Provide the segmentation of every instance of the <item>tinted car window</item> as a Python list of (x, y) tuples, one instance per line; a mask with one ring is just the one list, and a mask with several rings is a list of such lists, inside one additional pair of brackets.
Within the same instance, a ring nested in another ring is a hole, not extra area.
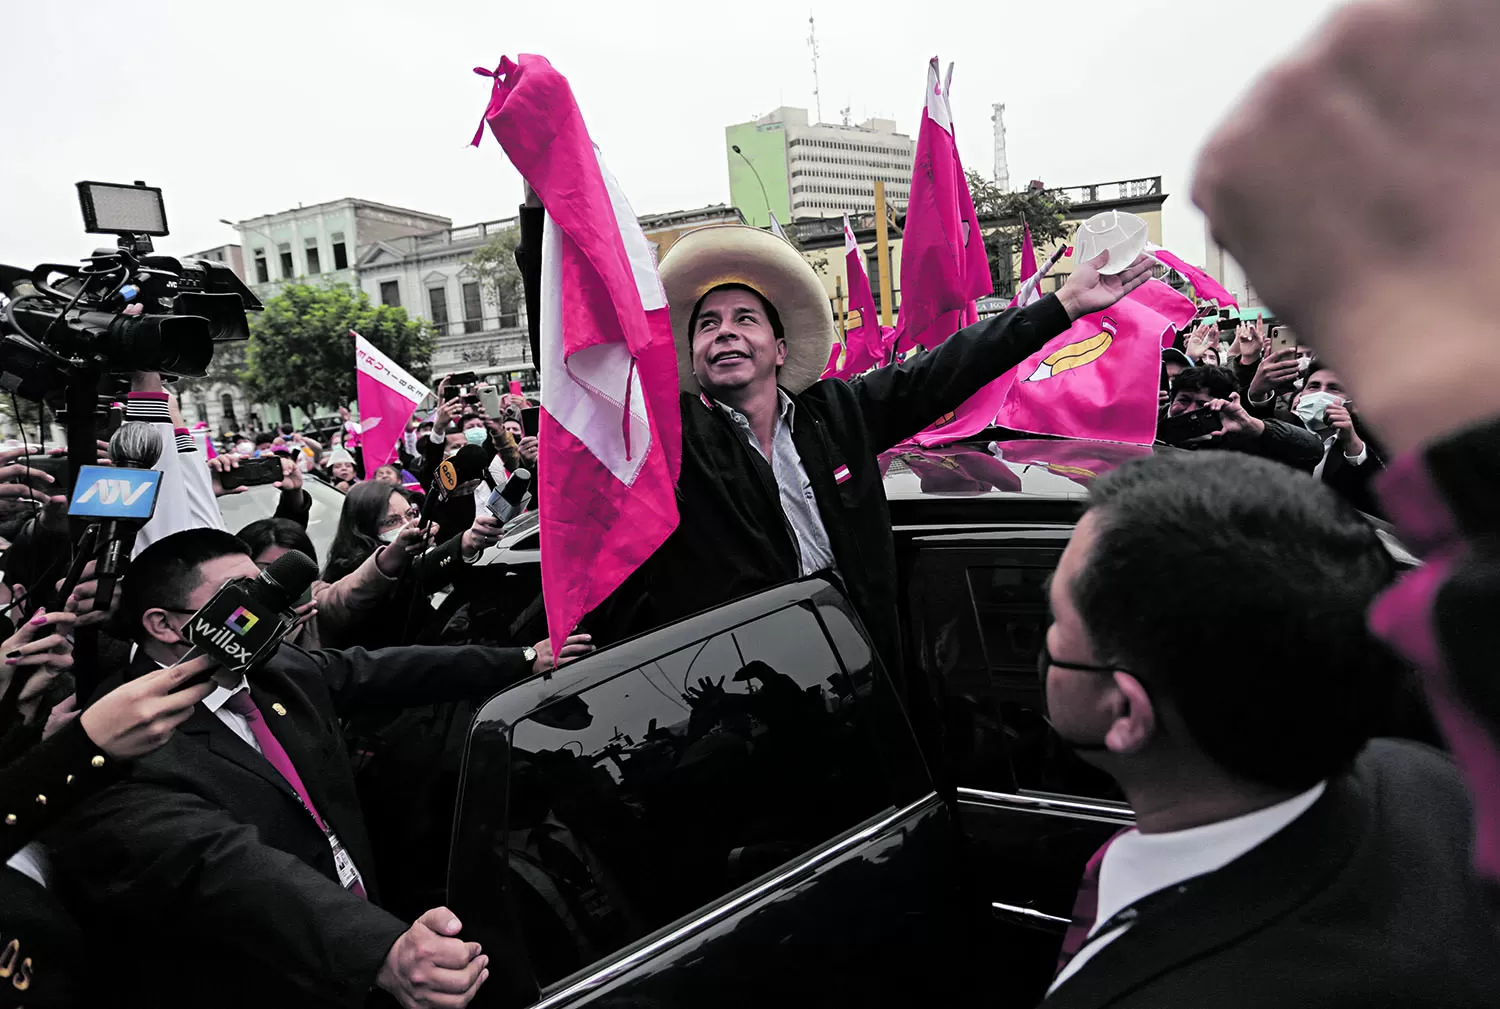
[(1061, 545), (984, 545), (920, 548), (914, 565), (910, 589), (914, 643), (919, 662), (939, 692), (945, 742), (944, 755), (956, 785), (999, 791), (1018, 789), (1117, 799), (1119, 793), (1109, 778), (1078, 759), (1050, 730), (1044, 721), (1037, 659), (1049, 621), (1045, 584), (1063, 550)]
[(507, 804), (507, 893), (538, 984), (547, 985), (738, 888), (905, 799), (893, 782), (920, 762), (903, 722), (895, 732), (874, 724), (896, 712), (870, 666), (845, 670), (811, 606), (792, 606), (704, 639), (542, 708), (513, 726)]
[[(320, 566), (326, 561), (329, 549), (336, 533), (344, 497), (343, 493), (315, 478), (304, 477), (304, 487), (312, 499), (307, 532), (318, 553), (317, 560)], [(241, 493), (228, 494), (216, 499), (227, 529), (231, 532), (236, 532), (256, 520), (273, 517), (280, 502), (280, 491), (270, 485), (259, 485)]]

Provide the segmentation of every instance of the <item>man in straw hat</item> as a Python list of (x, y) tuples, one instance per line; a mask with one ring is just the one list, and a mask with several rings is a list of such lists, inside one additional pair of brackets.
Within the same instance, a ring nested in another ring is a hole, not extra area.
[(876, 455), (923, 429), (1067, 329), (1075, 318), (1107, 308), (1147, 279), (1152, 262), (1144, 257), (1114, 277), (1098, 274), (1108, 256), (1080, 265), (1059, 293), (963, 329), (928, 354), (845, 381), (819, 379), (836, 336), (828, 297), (812, 268), (792, 246), (768, 232), (739, 224), (696, 229), (677, 242), (659, 266), (677, 342), (681, 388), (683, 458), (678, 490), (680, 525), (664, 545), (583, 623), (599, 642), (614, 640), (800, 576), (827, 570), (843, 583), (894, 678), (901, 683), (894, 542)]

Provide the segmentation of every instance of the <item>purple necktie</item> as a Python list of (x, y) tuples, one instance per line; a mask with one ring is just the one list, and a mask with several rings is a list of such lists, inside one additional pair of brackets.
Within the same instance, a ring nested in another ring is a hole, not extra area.
[(1080, 882), (1072, 912), (1072, 920), (1064, 938), (1055, 972), (1060, 973), (1084, 945), (1096, 920), (1098, 908), (1098, 886), (1100, 870), (1105, 853), (1113, 842), (1132, 828), (1124, 828), (1109, 838), (1087, 862)]
[[(225, 705), (229, 710), (245, 718), (263, 754), (275, 769), (292, 787), (325, 836), (330, 836), (330, 831), (317, 811), (298, 773), (284, 748), (268, 727), (247, 689), (241, 688), (226, 700)], [(367, 896), (364, 888), (357, 877), (349, 889), (361, 897)]]

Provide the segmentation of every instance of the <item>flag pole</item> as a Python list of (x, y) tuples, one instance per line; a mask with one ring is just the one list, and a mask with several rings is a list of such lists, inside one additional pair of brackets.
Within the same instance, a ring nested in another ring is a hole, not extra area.
[(840, 340), (843, 342), (846, 336), (846, 315), (844, 307), (844, 295), (842, 287), (842, 278), (835, 276), (835, 298)]
[(891, 313), (892, 291), (888, 237), (887, 207), (884, 180), (876, 180), (874, 184), (877, 242), (877, 266), (879, 275), (880, 295), (880, 325), (887, 327), (892, 325)]

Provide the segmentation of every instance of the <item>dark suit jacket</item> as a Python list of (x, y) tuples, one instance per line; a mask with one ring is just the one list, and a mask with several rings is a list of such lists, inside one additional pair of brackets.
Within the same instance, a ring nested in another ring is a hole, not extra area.
[(1470, 803), (1457, 771), (1445, 757), (1419, 744), (1376, 739), (1362, 753), (1351, 772), (1331, 780), (1324, 794), (1306, 813), (1259, 847), (1189, 886), (1185, 893), (1147, 911), (1134, 927), (1096, 954), (1046, 1000), (1048, 1009), (1099, 1009), (1107, 1006), (1146, 1009), (1272, 1009), (1336, 1006), (1363, 1009), (1494, 1006), (1500, 999), (1500, 946), (1469, 863), (1472, 828)]
[(339, 837), (363, 875), (372, 900), (364, 900), (339, 885), (330, 846), (291, 788), (268, 761), (201, 706), (162, 749), (137, 761), (129, 778), (86, 803), (46, 838), (53, 852), (59, 893), (95, 941), (94, 1005), (256, 1007), (363, 1004), (388, 949), (409, 924), (380, 909), (375, 867), (338, 718), (364, 707), (420, 704), (485, 695), (530, 672), (518, 649), (416, 648), (309, 653), (285, 644), (269, 664), (252, 677), (251, 693), (268, 724), (291, 758), (320, 814)]

